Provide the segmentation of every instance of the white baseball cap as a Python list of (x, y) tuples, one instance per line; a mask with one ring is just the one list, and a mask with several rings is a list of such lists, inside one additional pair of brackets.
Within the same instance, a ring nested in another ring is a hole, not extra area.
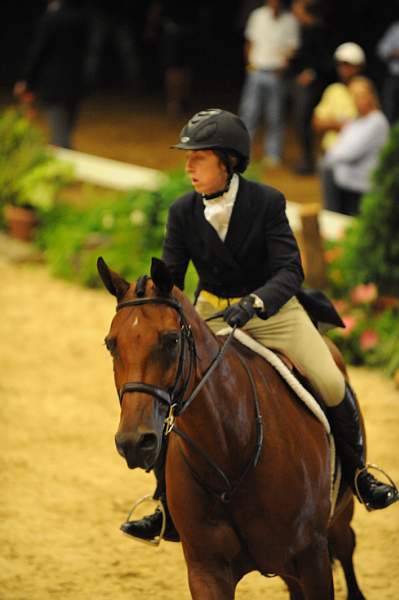
[(334, 54), (334, 58), (336, 61), (345, 62), (354, 65), (361, 65), (365, 63), (366, 59), (365, 54), (362, 48), (357, 44), (353, 42), (345, 42), (337, 47)]

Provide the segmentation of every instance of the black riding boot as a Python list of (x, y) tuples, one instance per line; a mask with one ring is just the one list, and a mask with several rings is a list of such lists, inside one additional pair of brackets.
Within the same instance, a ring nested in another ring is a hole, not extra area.
[[(166, 496), (165, 468), (167, 445), (167, 437), (164, 442), (158, 459), (154, 467), (154, 472), (157, 482), (157, 486), (153, 498), (161, 501), (165, 512), (166, 522), (163, 540), (176, 542), (180, 541), (179, 535), (176, 530), (168, 509)], [(145, 540), (151, 541), (160, 535), (163, 522), (163, 513), (158, 507), (153, 514), (146, 516), (139, 520), (133, 521), (127, 521), (123, 523), (120, 528), (125, 534)]]
[(378, 509), (383, 509), (398, 500), (398, 491), (395, 486), (380, 482), (366, 470), (364, 440), (361, 425), (360, 416), (353, 392), (348, 384), (346, 384), (344, 399), (338, 406), (328, 408), (327, 412), (338, 453), (341, 459), (343, 476), (359, 499), (369, 510)]

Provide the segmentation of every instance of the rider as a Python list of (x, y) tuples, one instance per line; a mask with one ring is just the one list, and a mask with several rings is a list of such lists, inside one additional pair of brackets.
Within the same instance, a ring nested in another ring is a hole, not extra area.
[[(188, 264), (191, 259), (199, 275), (197, 310), (203, 319), (223, 309), (223, 317), (210, 321), (209, 326), (215, 332), (226, 326), (226, 322), (231, 326), (237, 325), (263, 345), (283, 352), (305, 375), (324, 401), (341, 458), (344, 476), (360, 500), (370, 509), (383, 509), (399, 498), (395, 487), (378, 481), (366, 468), (364, 442), (359, 412), (353, 392), (335, 363), (325, 342), (297, 298), (303, 279), (303, 274), (299, 250), (285, 213), (285, 199), (282, 193), (271, 187), (245, 179), (241, 175), (249, 164), (250, 140), (246, 127), (236, 115), (220, 109), (208, 109), (195, 114), (182, 129), (179, 143), (173, 147), (186, 151), (186, 171), (194, 189), (174, 202), (170, 207), (163, 256), (177, 286), (182, 290)], [(153, 514), (136, 521), (128, 521), (121, 526), (122, 532), (150, 540), (160, 533), (163, 514), (158, 510)], [(162, 458), (156, 470), (158, 485), (156, 496), (166, 504)], [(178, 539), (168, 518), (165, 539)]]

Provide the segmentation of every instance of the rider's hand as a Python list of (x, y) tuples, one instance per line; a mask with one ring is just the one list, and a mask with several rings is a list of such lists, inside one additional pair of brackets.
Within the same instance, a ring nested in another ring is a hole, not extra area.
[(223, 315), (223, 319), (233, 328), (236, 324), (238, 327), (242, 327), (256, 314), (257, 310), (254, 306), (254, 297), (246, 296), (241, 299), (239, 303), (232, 304), (226, 308)]

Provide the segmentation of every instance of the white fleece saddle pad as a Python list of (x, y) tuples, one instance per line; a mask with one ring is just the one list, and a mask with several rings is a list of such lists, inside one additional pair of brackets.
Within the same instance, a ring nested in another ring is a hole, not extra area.
[[(330, 497), (331, 501), (331, 507), (330, 516), (333, 515), (339, 491), (341, 480), (341, 467), (339, 461), (336, 461), (336, 455), (334, 439), (331, 433), (330, 425), (324, 413), (319, 404), (316, 400), (275, 353), (262, 345), (240, 329), (236, 329), (234, 335), (239, 342), (266, 359), (288, 384), (297, 396), (320, 422), (328, 435), (330, 445), (331, 483)], [(225, 327), (216, 334), (222, 336), (227, 335), (233, 330), (229, 327)]]

